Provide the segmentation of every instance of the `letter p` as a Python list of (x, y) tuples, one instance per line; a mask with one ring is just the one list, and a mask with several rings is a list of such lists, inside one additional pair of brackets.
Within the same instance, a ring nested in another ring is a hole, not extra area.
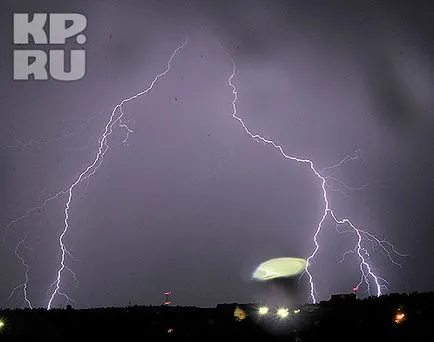
[[(50, 32), (49, 36), (50, 44), (65, 44), (67, 38), (72, 37), (83, 31), (85, 28), (87, 23), (87, 19), (84, 15), (76, 13), (52, 13), (49, 18), (50, 18)], [(83, 35), (79, 35), (77, 38), (77, 42), (81, 44), (85, 43), (86, 37)], [(73, 22), (69, 27), (66, 27), (66, 22)]]

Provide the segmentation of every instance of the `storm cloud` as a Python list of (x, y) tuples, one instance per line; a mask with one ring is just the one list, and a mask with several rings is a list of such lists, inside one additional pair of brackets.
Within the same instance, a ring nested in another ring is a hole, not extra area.
[[(389, 281), (389, 291), (432, 291), (434, 280), (425, 273), (434, 267), (431, 250), (433, 213), (431, 207), (433, 195), (433, 34), (429, 14), (433, 10), (425, 3), (376, 2), (314, 1), (225, 1), (31, 1), (5, 1), (1, 3), (0, 100), (2, 104), (0, 194), (0, 235), (3, 240), (0, 249), (0, 306), (24, 306), (21, 288), (8, 298), (12, 290), (24, 280), (24, 268), (14, 253), (17, 243), (27, 236), (19, 251), (30, 265), (28, 294), (35, 306), (46, 306), (50, 284), (54, 281), (59, 262), (58, 238), (63, 228), (65, 195), (7, 228), (8, 224), (62, 189), (66, 189), (95, 157), (98, 141), (114, 105), (148, 87), (156, 75), (164, 71), (171, 54), (188, 36), (188, 43), (174, 58), (171, 69), (147, 94), (123, 106), (125, 122), (134, 131), (123, 144), (126, 131), (118, 126), (108, 140), (110, 147), (98, 172), (75, 189), (70, 212), (70, 229), (64, 239), (68, 247), (67, 266), (76, 273), (77, 283), (69, 272), (65, 272), (61, 290), (73, 297), (75, 307), (119, 306), (128, 304), (162, 304), (164, 291), (172, 290), (174, 304), (210, 306), (223, 302), (244, 302), (255, 300), (258, 291), (251, 274), (262, 261), (277, 257), (307, 258), (315, 248), (312, 239), (324, 208), (320, 183), (308, 166), (288, 161), (270, 146), (251, 139), (232, 115), (233, 94), (228, 82), (234, 60), (237, 70), (233, 81), (238, 90), (237, 113), (252, 131), (279, 143), (289, 155), (312, 159), (318, 171), (358, 152), (362, 157), (327, 172), (331, 205), (339, 218), (348, 217), (360, 228), (387, 240), (408, 257), (395, 257), (402, 267), (390, 263), (381, 251), (369, 249), (375, 272)], [(77, 82), (13, 81), (12, 15), (17, 12), (79, 12), (87, 16), (86, 77)], [(327, 219), (319, 238), (321, 246), (311, 266), (319, 299), (326, 299), (333, 293), (350, 291), (360, 278), (356, 255), (342, 253), (354, 247), (355, 236)], [(308, 297), (307, 278), (301, 278), (299, 285)], [(55, 301), (55, 307), (67, 304), (60, 294)]]

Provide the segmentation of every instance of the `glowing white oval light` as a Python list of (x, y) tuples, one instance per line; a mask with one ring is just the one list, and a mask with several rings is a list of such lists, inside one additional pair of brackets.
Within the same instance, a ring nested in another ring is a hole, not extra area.
[(277, 315), (281, 318), (286, 318), (289, 314), (289, 310), (286, 308), (279, 308), (277, 311)]
[(261, 315), (265, 315), (269, 312), (269, 308), (265, 306), (263, 306), (258, 309), (258, 313)]
[(284, 277), (288, 277), (296, 275), (301, 273), (305, 270), (306, 266), (306, 260), (299, 258), (292, 258), (287, 257), (283, 258), (277, 258), (266, 261), (260, 264), (255, 271), (253, 275), (254, 278), (260, 280), (267, 280)]

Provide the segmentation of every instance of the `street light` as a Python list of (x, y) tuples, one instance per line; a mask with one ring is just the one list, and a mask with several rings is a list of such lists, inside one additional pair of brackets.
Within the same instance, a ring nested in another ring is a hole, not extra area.
[(287, 317), (288, 317), (289, 313), (289, 310), (286, 308), (279, 308), (277, 311), (277, 315), (281, 318), (283, 319)]
[(261, 315), (265, 315), (269, 312), (269, 308), (265, 306), (263, 306), (258, 309), (258, 313)]

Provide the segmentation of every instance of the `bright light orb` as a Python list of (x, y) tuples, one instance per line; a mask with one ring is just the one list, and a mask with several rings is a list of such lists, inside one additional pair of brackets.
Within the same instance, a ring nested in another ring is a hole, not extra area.
[(0, 320), (0, 331), (5, 325), (5, 324), (3, 320)]
[(258, 313), (261, 315), (265, 315), (269, 312), (269, 308), (265, 306), (263, 306), (258, 309)]
[(281, 318), (283, 319), (287, 317), (288, 317), (289, 313), (289, 310), (286, 308), (279, 308), (277, 311), (277, 315)]
[(400, 311), (399, 311), (395, 314), (394, 318), (394, 322), (398, 324), (401, 324), (406, 318), (406, 317), (405, 313), (404, 313)]
[(277, 278), (288, 277), (296, 275), (301, 273), (305, 270), (306, 266), (306, 260), (299, 258), (292, 258), (286, 257), (284, 258), (277, 258), (266, 261), (260, 264), (257, 268), (253, 274), (253, 278), (264, 281)]

